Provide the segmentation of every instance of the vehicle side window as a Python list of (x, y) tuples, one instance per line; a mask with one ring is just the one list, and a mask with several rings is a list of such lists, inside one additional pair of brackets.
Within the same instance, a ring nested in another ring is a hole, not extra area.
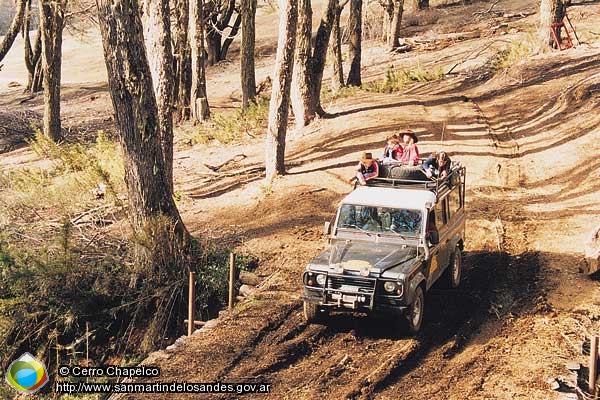
[(435, 224), (438, 229), (445, 225), (445, 218), (444, 220), (445, 210), (444, 211), (443, 208), (444, 201), (437, 203), (434, 209), (435, 217)]
[(448, 196), (450, 215), (452, 215), (460, 210), (461, 206), (461, 200), (459, 191), (460, 186), (454, 189), (450, 192)]

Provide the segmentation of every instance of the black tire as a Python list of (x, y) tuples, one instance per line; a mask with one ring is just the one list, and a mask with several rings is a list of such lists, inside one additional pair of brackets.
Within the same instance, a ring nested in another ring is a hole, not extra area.
[(425, 307), (424, 295), (423, 291), (422, 286), (418, 286), (415, 291), (415, 294), (412, 302), (409, 308), (409, 312), (406, 316), (407, 321), (406, 324), (408, 332), (413, 335), (417, 334), (420, 330), (422, 326), (424, 314)]
[(457, 246), (454, 253), (451, 256), (450, 262), (445, 273), (445, 282), (447, 287), (454, 288), (458, 288), (460, 285), (462, 274), (462, 254), (461, 249)]
[(388, 177), (394, 179), (400, 179), (413, 180), (424, 181), (428, 179), (423, 170), (421, 166), (408, 166), (405, 165), (401, 166), (392, 166), (389, 170)]
[(303, 305), (303, 309), (305, 320), (310, 324), (321, 324), (325, 321), (328, 314), (327, 310), (320, 307), (316, 304), (304, 301)]

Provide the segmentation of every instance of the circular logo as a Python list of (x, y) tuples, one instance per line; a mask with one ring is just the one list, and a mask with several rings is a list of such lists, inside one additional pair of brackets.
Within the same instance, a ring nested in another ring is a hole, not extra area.
[(6, 372), (6, 381), (14, 388), (20, 392), (25, 393), (33, 393), (37, 391), (46, 384), (49, 380), (44, 364), (27, 352), (11, 363)]

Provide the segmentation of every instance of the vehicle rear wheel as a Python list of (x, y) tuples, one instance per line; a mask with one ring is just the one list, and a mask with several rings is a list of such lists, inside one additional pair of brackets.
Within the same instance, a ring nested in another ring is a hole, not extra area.
[(449, 282), (451, 288), (456, 288), (460, 286), (460, 280), (462, 276), (462, 253), (459, 247), (457, 246), (455, 251), (452, 257), (452, 261), (449, 268), (448, 274), (450, 277)]
[(324, 309), (316, 304), (307, 302), (305, 301), (303, 304), (303, 308), (305, 320), (309, 323), (323, 323), (325, 320), (328, 314), (327, 310)]
[(422, 287), (418, 286), (415, 291), (414, 299), (410, 307), (409, 312), (407, 316), (407, 327), (410, 334), (417, 334), (420, 330), (422, 325), (424, 313), (424, 295)]
[(446, 271), (446, 282), (447, 286), (451, 288), (455, 288), (459, 287), (461, 281), (462, 273), (462, 253), (459, 247), (457, 246), (454, 253), (451, 256), (450, 263)]

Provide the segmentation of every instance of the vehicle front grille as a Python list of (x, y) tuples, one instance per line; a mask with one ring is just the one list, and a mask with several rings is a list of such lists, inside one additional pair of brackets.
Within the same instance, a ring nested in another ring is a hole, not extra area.
[(350, 290), (365, 293), (373, 293), (375, 286), (375, 280), (373, 279), (364, 278), (353, 276), (335, 276), (329, 275), (328, 284), (328, 289), (343, 290)]

